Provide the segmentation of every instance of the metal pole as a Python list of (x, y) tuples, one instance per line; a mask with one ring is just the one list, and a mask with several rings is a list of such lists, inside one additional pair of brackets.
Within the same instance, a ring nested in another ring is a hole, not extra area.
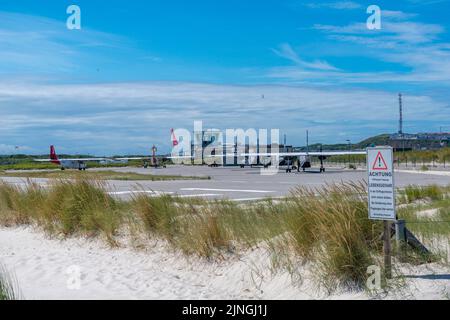
[(391, 253), (391, 239), (390, 222), (386, 220), (384, 220), (384, 237), (383, 235), (384, 244), (383, 248), (384, 250), (384, 258), (385, 276), (388, 280), (392, 278), (392, 274)]
[(406, 255), (406, 237), (405, 220), (401, 219), (395, 222), (396, 239), (397, 247), (397, 253), (398, 257), (401, 262), (405, 261)]

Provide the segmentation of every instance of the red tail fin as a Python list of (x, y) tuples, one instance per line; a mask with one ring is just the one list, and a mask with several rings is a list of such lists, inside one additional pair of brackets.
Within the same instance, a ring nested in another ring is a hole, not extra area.
[(56, 153), (55, 148), (52, 144), (50, 147), (50, 158), (51, 162), (56, 164), (60, 164), (60, 162)]
[(178, 141), (175, 135), (174, 130), (175, 129), (171, 129), (172, 141), (173, 148), (174, 147), (178, 145)]

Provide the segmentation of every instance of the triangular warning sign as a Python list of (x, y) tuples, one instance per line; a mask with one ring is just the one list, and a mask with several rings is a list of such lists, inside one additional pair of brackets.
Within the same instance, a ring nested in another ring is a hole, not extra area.
[(378, 152), (378, 153), (373, 164), (372, 169), (373, 170), (387, 170), (388, 168), (386, 163), (381, 153), (382, 152)]

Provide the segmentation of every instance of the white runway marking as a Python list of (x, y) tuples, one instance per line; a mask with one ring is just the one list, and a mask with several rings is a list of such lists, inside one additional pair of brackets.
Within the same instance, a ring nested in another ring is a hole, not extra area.
[(232, 201), (239, 202), (252, 201), (256, 201), (265, 199), (269, 199), (265, 197), (256, 197), (254, 198), (247, 198), (233, 199), (229, 199)]
[(206, 194), (198, 194), (182, 195), (176, 195), (176, 197), (182, 198), (199, 197), (207, 197), (222, 196), (222, 194), (208, 194), (204, 193)]
[(285, 199), (285, 196), (280, 196), (276, 197), (260, 197), (248, 198), (244, 198), (230, 199), (231, 201), (240, 202), (250, 201), (267, 200), (278, 200)]
[(174, 192), (164, 192), (160, 191), (144, 190), (136, 190), (132, 191), (124, 191), (108, 192), (108, 194), (113, 195), (118, 195), (135, 194), (142, 193), (149, 194), (157, 196), (170, 194), (174, 194)]
[(153, 190), (137, 190), (133, 191), (124, 191), (108, 192), (108, 194), (113, 195), (119, 195), (136, 194), (145, 193), (143, 194), (148, 194), (153, 197), (161, 196), (166, 195), (172, 195), (175, 197), (181, 198), (200, 197), (209, 197), (222, 196), (222, 194), (202, 193), (204, 194), (194, 194), (184, 195), (186, 194), (180, 195), (174, 193), (176, 192), (151, 191)]
[(226, 192), (237, 192), (256, 193), (271, 193), (276, 191), (257, 190), (253, 190), (237, 189), (219, 189), (201, 188), (182, 188), (179, 190), (186, 191), (216, 191), (221, 192), (219, 191)]
[(441, 176), (450, 176), (450, 171), (425, 171), (407, 170), (395, 170), (395, 172), (405, 173), (418, 174), (436, 175)]

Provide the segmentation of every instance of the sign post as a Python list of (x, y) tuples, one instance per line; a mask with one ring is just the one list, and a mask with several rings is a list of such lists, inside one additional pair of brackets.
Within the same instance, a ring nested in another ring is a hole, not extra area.
[(369, 219), (376, 220), (384, 220), (384, 232), (383, 236), (384, 244), (384, 256), (385, 272), (386, 278), (392, 278), (391, 263), (391, 230), (390, 221), (396, 221), (395, 192), (393, 161), (393, 149), (390, 147), (375, 147), (367, 149), (368, 192)]

